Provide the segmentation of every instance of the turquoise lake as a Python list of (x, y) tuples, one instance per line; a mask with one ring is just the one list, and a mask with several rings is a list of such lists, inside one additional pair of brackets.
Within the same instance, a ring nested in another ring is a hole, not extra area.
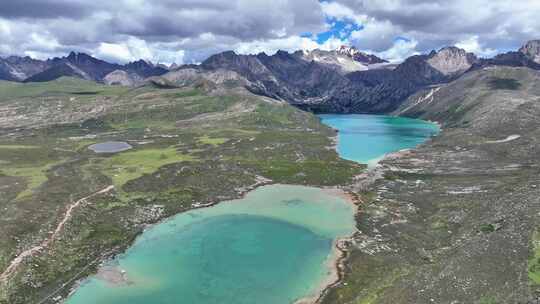
[(404, 149), (413, 148), (422, 143), (432, 136), (439, 132), (439, 128), (437, 124), (421, 120), (408, 118), (379, 115), (351, 114), (323, 114), (318, 115), (323, 123), (332, 127), (338, 130), (338, 141), (337, 150), (341, 157), (350, 160), (370, 165), (374, 164), (387, 153), (394, 152)]
[[(351, 235), (355, 230), (355, 206), (340, 196), (318, 188), (287, 185), (270, 185), (258, 188), (241, 199), (223, 202), (213, 207), (192, 210), (173, 217), (146, 230), (127, 251), (105, 265), (117, 277), (124, 278), (119, 282), (98, 274), (85, 280), (67, 300), (66, 304), (174, 304), (289, 304), (306, 297), (316, 296), (323, 284), (328, 281), (334, 271), (334, 262), (337, 252), (333, 248), (337, 239)], [(320, 115), (323, 123), (339, 130), (337, 151), (344, 158), (363, 163), (374, 163), (387, 153), (414, 147), (439, 131), (437, 125), (420, 120), (372, 115)]]
[(113, 283), (94, 276), (85, 281), (68, 300), (68, 304), (95, 304), (181, 303), (262, 304), (292, 303), (301, 298), (316, 295), (320, 286), (333, 270), (332, 257), (336, 252), (332, 249), (337, 238), (351, 235), (355, 229), (354, 205), (342, 198), (321, 189), (301, 186), (273, 185), (258, 188), (242, 199), (224, 202), (212, 207), (189, 211), (178, 215), (145, 231), (128, 250), (108, 265), (124, 272), (129, 283)]

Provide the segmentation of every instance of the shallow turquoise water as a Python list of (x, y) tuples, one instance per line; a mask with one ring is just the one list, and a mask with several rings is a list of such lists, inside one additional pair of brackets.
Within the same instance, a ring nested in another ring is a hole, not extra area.
[(111, 263), (126, 272), (127, 277), (131, 283), (118, 285), (93, 277), (87, 280), (68, 300), (68, 304), (83, 304), (98, 303), (102, 304), (175, 303), (265, 304), (292, 303), (298, 299), (315, 293), (330, 271), (329, 256), (336, 253), (331, 249), (336, 238), (349, 235), (354, 231), (354, 206), (340, 198), (320, 189), (300, 186), (274, 185), (258, 188), (243, 199), (222, 203), (214, 207), (195, 210), (180, 214), (163, 223), (154, 226), (141, 235), (130, 249)]
[(397, 151), (408, 148), (413, 148), (422, 143), (432, 136), (439, 132), (439, 128), (436, 124), (421, 120), (407, 118), (378, 115), (356, 114), (324, 114), (319, 116), (322, 122), (338, 130), (338, 143), (337, 150), (341, 157), (347, 159), (362, 163), (372, 164), (388, 153)]

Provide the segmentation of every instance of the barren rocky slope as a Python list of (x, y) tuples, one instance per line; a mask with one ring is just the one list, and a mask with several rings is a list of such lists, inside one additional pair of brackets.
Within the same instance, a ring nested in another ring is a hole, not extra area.
[(540, 247), (538, 230), (540, 206), (540, 169), (539, 165), (540, 139), (540, 72), (525, 68), (491, 67), (470, 73), (451, 83), (419, 93), (409, 99), (395, 114), (439, 121), (444, 129), (441, 134), (416, 150), (389, 157), (371, 174), (371, 179), (379, 178), (371, 186), (365, 182), (353, 188), (363, 193), (364, 206), (358, 217), (359, 232), (351, 246), (344, 273), (344, 282), (328, 292), (322, 303), (527, 303), (538, 297)]
[[(397, 67), (386, 65), (384, 61), (377, 57), (344, 48), (334, 51), (315, 50), (310, 52), (301, 52), (289, 53), (282, 50), (271, 56), (263, 53), (256, 55), (240, 55), (230, 51), (211, 56), (199, 66), (186, 66), (170, 73), (176, 73), (182, 69), (199, 70), (199, 74), (221, 70), (233, 71), (248, 81), (246, 87), (254, 93), (286, 101), (300, 108), (314, 112), (349, 113), (384, 113), (396, 109), (403, 100), (423, 87), (449, 81), (458, 77), (467, 71), (476, 60), (476, 56), (454, 47), (449, 47), (424, 55), (411, 57)], [(180, 77), (175, 77), (181, 83)]]
[(528, 41), (525, 45), (520, 48), (519, 52), (525, 54), (528, 58), (537, 63), (540, 64), (540, 40), (530, 40), (532, 41)]
[(67, 57), (58, 57), (46, 60), (39, 60), (26, 57), (11, 56), (6, 58), (0, 58), (0, 80), (32, 82), (37, 82), (50, 81), (65, 76), (71, 76), (99, 82), (103, 82), (105, 77), (110, 73), (117, 71), (123, 71), (131, 75), (135, 78), (144, 78), (152, 76), (161, 75), (169, 70), (160, 65), (155, 65), (149, 62), (142, 60), (135, 61), (124, 65), (110, 63), (93, 57), (84, 53), (71, 52)]
[(374, 55), (362, 52), (353, 47), (341, 46), (339, 49), (329, 51), (317, 49), (310, 51), (298, 51), (294, 53), (296, 56), (300, 56), (308, 61), (314, 61), (334, 69), (340, 73), (345, 74), (356, 71), (363, 71), (371, 69), (386, 67), (388, 62)]

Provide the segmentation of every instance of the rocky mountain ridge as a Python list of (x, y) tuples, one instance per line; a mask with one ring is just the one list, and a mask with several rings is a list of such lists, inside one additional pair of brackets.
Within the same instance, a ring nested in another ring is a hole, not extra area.
[(523, 54), (536, 63), (540, 64), (540, 40), (533, 40), (529, 41), (523, 46), (519, 49), (519, 52), (523, 53)]
[[(64, 76), (72, 76), (113, 85), (138, 86), (148, 81), (169, 86), (179, 86), (189, 83), (202, 81), (209, 87), (235, 84), (243, 86), (254, 93), (285, 101), (303, 109), (316, 112), (359, 113), (388, 113), (399, 107), (407, 97), (427, 87), (449, 82), (470, 71), (481, 69), (490, 66), (519, 66), (540, 69), (540, 40), (528, 41), (519, 51), (500, 54), (490, 59), (478, 58), (473, 54), (456, 47), (445, 47), (427, 54), (411, 56), (401, 63), (393, 65), (376, 56), (362, 52), (352, 47), (343, 46), (333, 51), (318, 50), (289, 52), (279, 51), (272, 55), (262, 53), (254, 55), (243, 55), (228, 51), (213, 55), (198, 65), (175, 66), (170, 72), (164, 67), (141, 60), (122, 65), (110, 63), (83, 53), (71, 53), (66, 57), (52, 59), (44, 61), (35, 60), (28, 57), (10, 57), (0, 60), (0, 79), (15, 81), (48, 81)], [(234, 72), (234, 81), (214, 83), (213, 80), (218, 79), (225, 75), (224, 71)], [(174, 74), (159, 80), (155, 77), (164, 76), (169, 72)], [(189, 72), (174, 72), (184, 69), (194, 69)]]
[(128, 63), (123, 65), (106, 62), (84, 53), (71, 52), (67, 57), (57, 57), (46, 60), (33, 59), (27, 56), (25, 57), (12, 56), (5, 58), (0, 58), (0, 80), (16, 81), (21, 82), (40, 82), (53, 80), (63, 76), (71, 76), (99, 82), (103, 82), (108, 74), (117, 71), (123, 71), (131, 75), (137, 75), (133, 78), (139, 78), (143, 79), (148, 77), (165, 74), (169, 70), (160, 65), (155, 65), (149, 62), (142, 60)]
[(426, 61), (429, 65), (440, 72), (444, 75), (448, 75), (459, 74), (464, 72), (468, 70), (478, 59), (473, 53), (469, 53), (462, 49), (455, 47), (446, 47), (441, 49), (437, 52), (432, 52), (429, 59)]
[(305, 60), (312, 61), (322, 64), (335, 69), (335, 70), (344, 74), (357, 71), (362, 71), (370, 69), (385, 67), (388, 61), (371, 54), (364, 53), (353, 47), (342, 46), (335, 50), (323, 50), (317, 49), (309, 51), (298, 51), (293, 54), (303, 57)]
[(48, 63), (43, 61), (34, 59), (28, 56), (23, 57), (13, 56), (8, 57), (4, 59), (0, 58), (0, 79), (15, 81), (22, 81), (30, 76), (38, 73), (48, 68), (49, 67)]
[(397, 66), (385, 66), (386, 63), (374, 56), (361, 62), (352, 59), (369, 56), (354, 49), (343, 47), (335, 51), (314, 50), (309, 52), (299, 51), (292, 53), (280, 51), (270, 56), (263, 53), (255, 55), (240, 55), (231, 51), (213, 55), (201, 64), (200, 68), (204, 70), (226, 69), (234, 71), (248, 80), (251, 85), (247, 88), (255, 93), (287, 101), (301, 108), (316, 112), (341, 112), (374, 113), (389, 112), (396, 108), (404, 99), (425, 86), (451, 81), (466, 72), (478, 59), (473, 55), (455, 47), (449, 47), (423, 55), (412, 56)]
[(388, 62), (388, 61), (378, 57), (375, 55), (366, 53), (359, 50), (353, 46), (348, 46), (342, 45), (336, 50), (335, 51), (336, 53), (345, 55), (351, 58), (356, 61), (367, 64), (389, 63)]

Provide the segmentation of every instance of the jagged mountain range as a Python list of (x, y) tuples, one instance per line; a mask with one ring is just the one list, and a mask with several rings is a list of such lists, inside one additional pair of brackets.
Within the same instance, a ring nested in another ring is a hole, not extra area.
[[(250, 84), (248, 88), (255, 93), (285, 100), (299, 107), (316, 112), (385, 112), (393, 110), (401, 101), (424, 86), (449, 81), (459, 76), (470, 68), (479, 60), (476, 56), (454, 47), (448, 47), (426, 55), (412, 56), (397, 66), (388, 64), (381, 59), (374, 57), (364, 61), (355, 60), (356, 64), (365, 67), (348, 73), (336, 64), (337, 59), (331, 63), (329, 59), (322, 60), (322, 56), (342, 59), (343, 51), (326, 52), (320, 51), (290, 53), (279, 50), (275, 55), (269, 56), (263, 53), (256, 55), (238, 55), (231, 51), (213, 55), (197, 68), (208, 71), (221, 69), (234, 71), (248, 80)], [(355, 59), (350, 55), (349, 60)]]
[(161, 66), (155, 65), (147, 61), (141, 60), (122, 65), (107, 62), (93, 57), (84, 53), (71, 52), (68, 56), (59, 58), (54, 58), (46, 60), (41, 60), (33, 59), (27, 56), (23, 57), (12, 56), (5, 58), (0, 58), (0, 79), (3, 80), (29, 82), (38, 82), (49, 81), (64, 76), (72, 76), (95, 81), (104, 82), (108, 74), (117, 71), (123, 71), (130, 74), (135, 75), (142, 79), (153, 76), (165, 74), (169, 70)]
[(42, 61), (26, 57), (11, 56), (0, 60), (0, 79), (27, 82), (52, 80), (64, 76), (72, 76), (106, 83), (133, 86), (148, 82), (164, 86), (179, 86), (188, 84), (241, 85), (254, 93), (284, 100), (301, 108), (316, 112), (336, 112), (381, 113), (393, 111), (408, 97), (426, 87), (451, 81), (470, 71), (480, 69), (490, 65), (519, 66), (540, 69), (540, 40), (531, 40), (517, 51), (501, 54), (489, 59), (480, 58), (457, 47), (446, 47), (428, 54), (411, 56), (399, 64), (391, 64), (377, 56), (364, 53), (352, 47), (342, 47), (332, 51), (319, 50), (290, 52), (279, 51), (273, 55), (262, 53), (254, 55), (242, 55), (229, 51), (213, 55), (200, 64), (166, 67), (141, 60), (123, 65), (109, 63), (83, 53), (70, 53), (67, 57), (57, 58)]

